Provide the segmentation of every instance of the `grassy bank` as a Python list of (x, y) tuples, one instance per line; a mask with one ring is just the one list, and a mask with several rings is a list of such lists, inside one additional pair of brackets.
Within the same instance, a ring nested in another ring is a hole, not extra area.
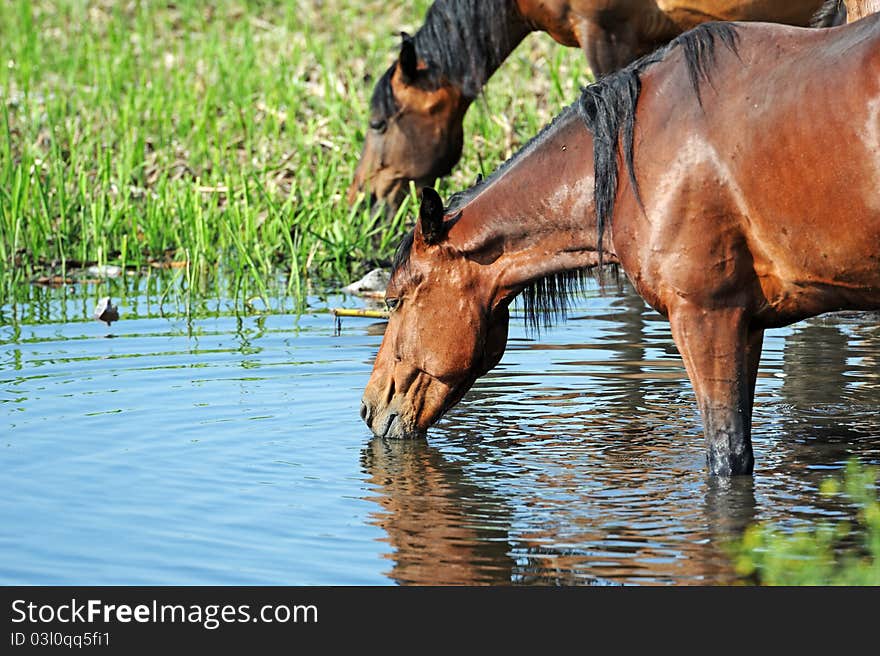
[[(372, 81), (392, 62), (400, 29), (416, 30), (429, 3), (334, 0), (307, 2), (198, 2), (22, 1), (6, 3), (0, 17), (0, 289), (6, 298), (12, 288), (42, 277), (67, 277), (71, 271), (93, 263), (139, 269), (176, 263), (201, 276), (227, 270), (247, 279), (258, 290), (282, 274), (289, 294), (299, 294), (305, 279), (341, 282), (388, 258), (409, 218), (407, 205), (394, 221), (375, 221), (364, 208), (350, 208), (343, 197), (359, 156)], [(468, 114), (465, 156), (455, 175), (441, 186), (445, 193), (466, 186), (481, 168), (490, 171), (572, 99), (587, 77), (581, 53), (556, 46), (546, 35), (533, 35), (512, 57)]]

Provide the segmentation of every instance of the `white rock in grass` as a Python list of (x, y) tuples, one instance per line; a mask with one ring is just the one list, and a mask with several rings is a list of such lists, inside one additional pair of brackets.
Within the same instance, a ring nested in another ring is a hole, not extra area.
[(344, 291), (350, 294), (361, 294), (367, 292), (384, 292), (390, 280), (390, 273), (382, 269), (374, 269), (368, 273), (361, 279), (343, 288)]
[(114, 278), (120, 276), (122, 272), (122, 268), (115, 265), (94, 265), (87, 268), (87, 273), (92, 276), (102, 278)]

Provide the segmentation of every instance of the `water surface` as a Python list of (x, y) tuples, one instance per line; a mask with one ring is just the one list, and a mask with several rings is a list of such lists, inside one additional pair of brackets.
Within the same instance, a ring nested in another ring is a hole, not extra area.
[(144, 287), (129, 294), (120, 309), (124, 318), (110, 328), (91, 320), (95, 290), (38, 290), (27, 301), (5, 302), (0, 313), (0, 584), (374, 584), (407, 583), (580, 584), (715, 584), (736, 580), (723, 544), (751, 521), (770, 520), (790, 530), (821, 517), (846, 517), (851, 509), (817, 494), (818, 483), (852, 456), (880, 464), (880, 326), (876, 315), (832, 315), (767, 333), (758, 385), (754, 429), (756, 476), (719, 485), (706, 478), (702, 437), (693, 394), (665, 322), (627, 288), (588, 292), (570, 321), (539, 337), (526, 335), (521, 318), (513, 320), (504, 361), (421, 441), (385, 442), (372, 438), (358, 416), (359, 400), (382, 336), (382, 322), (346, 318), (338, 336), (326, 307), (355, 302), (338, 297), (310, 298), (307, 312), (238, 315), (222, 302), (190, 314), (165, 307)]

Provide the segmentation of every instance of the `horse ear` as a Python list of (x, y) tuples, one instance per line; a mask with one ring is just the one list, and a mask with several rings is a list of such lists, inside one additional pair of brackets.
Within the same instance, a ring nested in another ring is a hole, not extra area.
[(419, 211), (419, 220), (422, 236), (426, 244), (436, 244), (443, 238), (444, 232), (443, 224), (444, 222), (444, 209), (442, 200), (438, 193), (432, 188), (426, 186), (422, 191), (422, 196)]
[(415, 79), (418, 72), (418, 60), (413, 39), (407, 32), (401, 32), (401, 48), (399, 58), (399, 66), (402, 74), (407, 81)]

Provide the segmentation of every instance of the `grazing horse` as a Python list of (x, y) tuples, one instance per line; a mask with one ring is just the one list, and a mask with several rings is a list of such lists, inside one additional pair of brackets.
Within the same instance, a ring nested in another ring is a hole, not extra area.
[(505, 351), (510, 302), (522, 293), (527, 321), (537, 326), (565, 312), (567, 299), (591, 268), (618, 263), (644, 300), (667, 318), (694, 389), (705, 431), (709, 472), (721, 476), (752, 473), (754, 463), (750, 436), (753, 397), (764, 331), (830, 311), (880, 309), (880, 15), (834, 29), (812, 30), (758, 23), (710, 23), (683, 34), (666, 47), (585, 89), (580, 99), (487, 180), (451, 198), (446, 210), (433, 189), (423, 189), (418, 224), (400, 245), (385, 299), (392, 313), (363, 398), (361, 416), (377, 436), (400, 438), (421, 434), (463, 396), (477, 378), (496, 366)]
[(752, 20), (807, 25), (823, 0), (513, 0), (438, 0), (429, 8), (423, 25), (413, 37), (404, 34), (398, 59), (377, 82), (371, 99), (369, 123), (361, 158), (347, 195), (352, 203), (365, 191), (372, 200), (384, 201), (392, 212), (406, 195), (410, 180), (418, 186), (433, 185), (437, 178), (447, 175), (459, 160), (463, 145), (463, 119), (469, 106), (498, 67), (531, 31), (545, 31), (562, 45), (583, 47), (592, 71), (597, 76), (609, 74), (700, 23), (712, 20)]

